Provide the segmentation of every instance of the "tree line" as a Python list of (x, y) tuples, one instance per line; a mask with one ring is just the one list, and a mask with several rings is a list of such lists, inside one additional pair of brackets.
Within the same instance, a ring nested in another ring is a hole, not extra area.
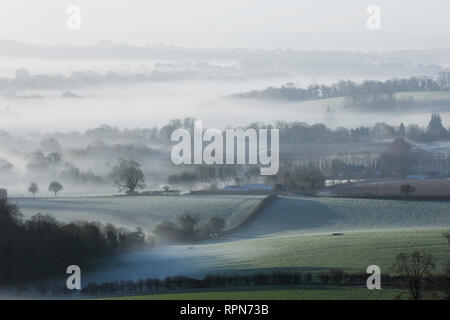
[(287, 83), (279, 88), (269, 87), (260, 91), (255, 90), (233, 95), (239, 98), (268, 99), (299, 101), (317, 99), (344, 97), (358, 97), (371, 95), (374, 96), (383, 96), (392, 97), (393, 93), (400, 92), (425, 91), (446, 91), (450, 90), (450, 72), (441, 72), (436, 79), (428, 76), (416, 77), (412, 77), (408, 79), (390, 79), (385, 81), (369, 80), (365, 80), (359, 83), (349, 80), (341, 80), (331, 85), (310, 84), (306, 89), (296, 87), (293, 83)]
[(145, 236), (141, 228), (132, 231), (109, 224), (94, 222), (79, 221), (65, 224), (58, 221), (52, 217), (38, 213), (29, 219), (25, 220), (17, 206), (9, 203), (5, 200), (0, 200), (0, 285), (16, 284), (64, 272), (68, 265), (76, 264), (83, 267), (89, 259), (110, 255), (126, 250), (145, 245)]
[(51, 216), (38, 213), (29, 219), (24, 219), (17, 205), (8, 203), (7, 200), (0, 200), (0, 285), (11, 284), (19, 284), (29, 280), (38, 279), (63, 272), (68, 265), (77, 264), (82, 268), (91, 259), (115, 254), (144, 246), (150, 247), (157, 243), (172, 243), (204, 240), (218, 235), (225, 228), (225, 221), (218, 217), (213, 217), (204, 223), (200, 223), (197, 218), (189, 214), (180, 215), (175, 222), (165, 221), (156, 226), (153, 236), (146, 237), (142, 229), (138, 227), (133, 231), (107, 223), (79, 221), (68, 223), (59, 222)]
[(164, 221), (156, 226), (153, 232), (159, 242), (168, 243), (178, 243), (198, 241), (212, 238), (218, 236), (223, 230), (226, 224), (225, 220), (219, 217), (212, 217), (206, 223), (201, 224), (197, 217), (190, 214), (184, 214), (177, 217), (176, 222)]
[[(257, 286), (299, 286), (352, 287), (366, 287), (367, 281), (370, 275), (365, 272), (349, 273), (337, 268), (319, 272), (281, 271), (263, 272), (248, 274), (235, 274), (231, 275), (221, 274), (207, 275), (201, 279), (193, 278), (179, 275), (162, 279), (152, 278), (103, 282), (101, 283), (91, 282), (75, 293), (87, 296), (95, 296), (151, 294), (181, 290), (189, 290), (248, 287)], [(397, 298), (405, 297), (412, 299), (418, 299), (424, 297), (422, 289), (426, 288), (427, 292), (437, 292), (444, 293), (444, 296), (434, 296), (438, 298), (450, 299), (449, 290), (449, 278), (448, 274), (431, 275), (421, 278), (423, 286), (420, 290), (420, 296), (416, 295), (418, 291), (410, 290), (410, 276), (406, 274), (392, 276), (381, 273), (381, 284), (383, 289), (399, 289), (400, 293)], [(48, 295), (61, 296), (74, 294), (64, 286), (40, 284), (36, 288), (22, 287), (17, 289), (23, 293), (35, 291), (42, 295)]]

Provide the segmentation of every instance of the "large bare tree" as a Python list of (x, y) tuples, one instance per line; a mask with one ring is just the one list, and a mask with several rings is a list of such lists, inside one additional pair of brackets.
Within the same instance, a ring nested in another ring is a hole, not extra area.
[(145, 187), (144, 174), (140, 167), (140, 164), (135, 161), (131, 160), (124, 160), (118, 165), (113, 168), (112, 176), (114, 180), (114, 185), (119, 188), (120, 191), (126, 190), (127, 193), (130, 194), (134, 193), (136, 189), (141, 189)]
[(409, 254), (403, 253), (398, 254), (395, 260), (394, 268), (404, 280), (406, 285), (413, 300), (418, 300), (422, 298), (426, 290), (425, 280), (427, 276), (431, 275), (431, 273), (435, 268), (435, 264), (432, 255), (418, 251), (415, 251)]

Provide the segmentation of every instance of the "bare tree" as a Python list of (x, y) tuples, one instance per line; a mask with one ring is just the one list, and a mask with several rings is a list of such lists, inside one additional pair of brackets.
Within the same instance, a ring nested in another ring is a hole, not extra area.
[(37, 184), (33, 182), (31, 182), (29, 188), (28, 186), (28, 191), (33, 194), (33, 198), (38, 191), (39, 193), (39, 188)]
[(50, 183), (48, 189), (49, 191), (54, 192), (55, 196), (55, 198), (57, 197), (57, 193), (64, 189), (64, 188), (59, 182), (55, 181), (54, 181)]
[(395, 260), (394, 267), (396, 270), (404, 280), (406, 285), (413, 300), (418, 300), (422, 298), (426, 290), (425, 281), (426, 277), (428, 277), (435, 268), (435, 264), (431, 255), (423, 252), (415, 251), (409, 254), (403, 253), (398, 254)]
[(114, 180), (114, 185), (119, 188), (119, 191), (126, 190), (127, 194), (133, 194), (137, 188), (141, 188), (141, 189), (145, 187), (144, 178), (143, 172), (140, 167), (140, 164), (135, 161), (131, 160), (124, 160), (118, 165), (113, 168), (112, 176)]

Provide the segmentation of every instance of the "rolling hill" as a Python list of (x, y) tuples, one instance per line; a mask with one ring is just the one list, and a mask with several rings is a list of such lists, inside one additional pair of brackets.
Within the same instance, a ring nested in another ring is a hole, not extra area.
[(252, 238), (276, 234), (323, 233), (349, 231), (374, 230), (406, 228), (450, 227), (450, 201), (411, 201), (331, 198), (279, 197), (269, 202), (256, 214), (252, 214), (264, 197), (260, 196), (243, 196), (207, 195), (209, 196), (153, 197), (107, 197), (46, 199), (16, 198), (11, 200), (19, 205), (26, 218), (36, 213), (49, 214), (59, 220), (66, 221), (80, 220), (110, 222), (132, 228), (139, 226), (150, 232), (156, 224), (166, 220), (174, 221), (178, 215), (186, 213), (193, 214), (203, 221), (215, 216), (225, 219), (228, 229), (238, 226), (241, 222), (246, 221), (245, 226), (228, 236), (234, 238)]
[[(233, 233), (212, 241), (164, 247), (132, 252), (94, 262), (85, 273), (84, 280), (96, 282), (154, 277), (163, 278), (169, 276), (182, 275), (198, 277), (217, 272), (271, 272), (275, 270), (298, 270), (308, 272), (318, 272), (332, 268), (341, 268), (347, 271), (360, 272), (372, 264), (380, 265), (383, 272), (392, 272), (392, 262), (397, 253), (418, 250), (429, 252), (435, 256), (439, 269), (443, 267), (448, 259), (448, 245), (442, 234), (450, 229), (450, 203), (445, 201), (415, 201), (321, 198), (281, 197), (274, 199), (258, 212), (254, 214), (263, 197), (255, 196), (182, 196), (178, 197), (123, 197), (40, 199), (13, 199), (28, 217), (37, 212), (50, 214), (61, 220), (74, 220), (79, 219), (107, 221), (135, 227), (140, 226), (149, 231), (155, 223), (164, 220), (171, 220), (181, 213), (196, 213), (202, 220), (214, 216), (220, 216), (227, 220), (228, 227), (237, 226), (251, 214), (251, 218)], [(343, 232), (341, 236), (333, 236), (331, 232)]]
[(272, 234), (324, 233), (349, 231), (374, 230), (408, 228), (441, 227), (450, 227), (450, 201), (410, 201), (388, 200), (358, 199), (280, 197), (269, 203), (251, 222), (231, 236), (238, 238), (249, 238), (266, 236)]
[(149, 234), (157, 224), (163, 221), (174, 221), (178, 215), (187, 213), (198, 217), (201, 222), (215, 216), (225, 219), (227, 229), (237, 224), (261, 202), (263, 196), (191, 196), (169, 197), (161, 196), (135, 197), (121, 196), (119, 197), (80, 197), (52, 199), (48, 198), (11, 198), (12, 202), (18, 205), (25, 217), (29, 217), (37, 213), (48, 214), (59, 220), (66, 222), (77, 220), (108, 222), (133, 229), (140, 226)]

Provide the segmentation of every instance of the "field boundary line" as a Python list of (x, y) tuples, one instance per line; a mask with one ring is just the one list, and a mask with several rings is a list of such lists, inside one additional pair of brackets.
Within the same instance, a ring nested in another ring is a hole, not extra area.
[(250, 223), (257, 215), (261, 213), (264, 208), (270, 203), (279, 197), (275, 194), (271, 194), (263, 199), (261, 201), (249, 214), (245, 216), (242, 220), (232, 227), (223, 231), (220, 235), (221, 236), (229, 235), (230, 234), (244, 227)]

